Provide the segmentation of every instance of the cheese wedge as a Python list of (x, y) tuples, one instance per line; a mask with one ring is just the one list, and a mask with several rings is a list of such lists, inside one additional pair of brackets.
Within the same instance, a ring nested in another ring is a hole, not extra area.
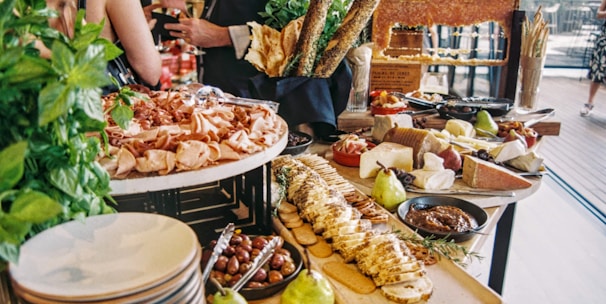
[(475, 130), (472, 123), (464, 120), (456, 119), (447, 120), (444, 130), (448, 131), (451, 135), (455, 137), (460, 136), (471, 137), (475, 136)]
[(507, 161), (506, 163), (514, 168), (528, 172), (536, 172), (542, 169), (543, 165), (544, 159), (540, 157), (533, 151), (526, 154)]
[(374, 115), (374, 122), (372, 130), (372, 138), (378, 141), (383, 141), (383, 137), (388, 130), (397, 126), (402, 127), (406, 127), (413, 128), (413, 123), (412, 116), (405, 114), (395, 114), (391, 115)]
[(494, 158), (495, 162), (501, 163), (515, 158), (526, 154), (526, 148), (523, 142), (519, 140), (515, 140), (513, 141), (505, 142), (493, 149), (488, 152)]
[(386, 167), (395, 167), (404, 170), (408, 172), (412, 171), (413, 165), (413, 148), (404, 146), (400, 144), (389, 142), (383, 142), (372, 149), (361, 154), (360, 161), (359, 174), (360, 178), (368, 178), (376, 176), (380, 168), (376, 161), (378, 161)]
[(465, 183), (471, 187), (484, 189), (507, 190), (523, 189), (532, 186), (532, 183), (522, 177), (507, 169), (491, 162), (485, 161), (473, 156), (465, 155), (463, 165), (462, 178)]
[(433, 153), (428, 152), (424, 154), (424, 165), (423, 169), (414, 170), (410, 173), (416, 177), (413, 181), (413, 185), (420, 188), (429, 190), (448, 189), (454, 184), (455, 178), (455, 172), (449, 169), (445, 169), (443, 165), (443, 159)]

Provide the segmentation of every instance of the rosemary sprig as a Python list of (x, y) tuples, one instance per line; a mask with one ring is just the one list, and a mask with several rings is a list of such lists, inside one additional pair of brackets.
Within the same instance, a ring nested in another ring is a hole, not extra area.
[(458, 264), (463, 267), (467, 267), (468, 264), (463, 261), (468, 257), (471, 262), (474, 258), (480, 261), (485, 258), (477, 252), (470, 252), (465, 247), (455, 243), (454, 240), (448, 240), (447, 237), (438, 238), (434, 235), (427, 236), (422, 238), (415, 234), (402, 232), (403, 231), (396, 231), (396, 232), (401, 240), (415, 244), (421, 245), (428, 249), (429, 253), (439, 258), (444, 257)]
[(286, 196), (286, 190), (288, 189), (289, 183), (288, 178), (288, 174), (292, 168), (288, 167), (285, 166), (280, 168), (274, 172), (275, 181), (279, 186), (279, 198), (278, 203), (274, 209), (273, 211), (275, 216), (277, 216), (277, 214), (276, 213), (279, 205), (283, 200)]

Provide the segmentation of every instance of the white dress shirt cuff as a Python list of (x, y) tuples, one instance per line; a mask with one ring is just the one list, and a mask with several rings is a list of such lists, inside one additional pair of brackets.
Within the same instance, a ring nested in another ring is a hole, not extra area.
[(242, 59), (244, 56), (250, 43), (250, 31), (248, 25), (237, 25), (235, 26), (229, 26), (228, 29), (235, 51), (236, 57), (238, 59)]

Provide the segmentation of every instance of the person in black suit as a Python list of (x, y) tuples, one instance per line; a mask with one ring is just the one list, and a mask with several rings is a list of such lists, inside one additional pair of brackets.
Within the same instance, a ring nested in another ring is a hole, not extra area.
[[(202, 19), (180, 19), (179, 23), (164, 25), (172, 36), (183, 38), (186, 42), (202, 48), (205, 53), (200, 60), (199, 77), (200, 83), (220, 88), (223, 91), (239, 97), (275, 100), (280, 103), (279, 114), (285, 119), (291, 129), (310, 124), (315, 136), (332, 141), (336, 139), (333, 135), (337, 133), (337, 116), (345, 109), (351, 85), (351, 72), (345, 63), (329, 79), (311, 79), (307, 77), (274, 78), (269, 79), (244, 58), (250, 43), (250, 30), (246, 22), (266, 23), (259, 13), (264, 11), (268, 0), (206, 0), (206, 8)], [(285, 91), (289, 93), (278, 94)]]

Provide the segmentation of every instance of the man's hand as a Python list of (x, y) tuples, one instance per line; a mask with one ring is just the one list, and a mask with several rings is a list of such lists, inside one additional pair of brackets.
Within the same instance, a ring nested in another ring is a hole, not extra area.
[(231, 46), (232, 44), (228, 29), (227, 27), (223, 27), (210, 22), (204, 19), (193, 19), (185, 18), (179, 20), (179, 23), (168, 23), (164, 25), (165, 29), (169, 30), (170, 35), (180, 38), (191, 44), (204, 48)]

